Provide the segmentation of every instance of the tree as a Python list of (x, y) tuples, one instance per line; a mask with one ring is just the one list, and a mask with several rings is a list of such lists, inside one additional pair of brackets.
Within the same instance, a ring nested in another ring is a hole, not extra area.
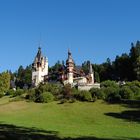
[(82, 63), (82, 69), (86, 75), (87, 74), (89, 73), (89, 69), (90, 61), (84, 61), (84, 63)]
[(23, 88), (26, 84), (29, 88), (31, 85), (32, 80), (31, 82), (32, 72), (32, 66), (30, 65), (28, 66), (24, 69), (23, 66), (20, 66), (17, 72), (16, 77), (16, 86), (20, 88)]
[(114, 62), (115, 72), (116, 80), (131, 80), (132, 79), (131, 75), (132, 77), (132, 68), (129, 66), (131, 65), (130, 58), (128, 55), (128, 54), (125, 53), (120, 56), (116, 56), (116, 58)]
[(139, 80), (140, 82), (140, 55), (136, 60), (134, 68), (134, 70), (137, 80)]
[(133, 78), (132, 80), (136, 80), (137, 79), (136, 68), (137, 67), (136, 64), (138, 60), (137, 60), (140, 55), (140, 41), (137, 41), (135, 46), (132, 42), (131, 45), (130, 53), (129, 56), (130, 54), (131, 65), (132, 71), (133, 73), (132, 72)]
[(8, 72), (4, 72), (0, 74), (0, 92), (3, 94), (9, 90), (10, 86), (10, 74)]

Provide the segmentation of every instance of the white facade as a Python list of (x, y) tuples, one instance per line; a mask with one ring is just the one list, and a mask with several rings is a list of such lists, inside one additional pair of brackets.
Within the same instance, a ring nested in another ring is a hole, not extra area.
[(90, 70), (89, 71), (91, 79), (91, 84), (94, 84), (94, 73), (91, 63), (90, 65), (90, 69), (89, 67)]
[(68, 58), (66, 62), (67, 68), (67, 82), (72, 85), (73, 83), (73, 77), (74, 73), (73, 75), (74, 66), (74, 62), (72, 58), (72, 56), (70, 50), (68, 50)]
[(44, 82), (45, 75), (46, 77), (48, 74), (48, 59), (47, 58), (42, 56), (41, 49), (40, 47), (38, 50), (38, 52), (36, 56), (33, 64), (32, 65), (32, 84), (33, 86), (37, 86), (40, 84), (38, 83)]
[(74, 73), (70, 72), (68, 74), (68, 82), (69, 84), (73, 84), (73, 74)]

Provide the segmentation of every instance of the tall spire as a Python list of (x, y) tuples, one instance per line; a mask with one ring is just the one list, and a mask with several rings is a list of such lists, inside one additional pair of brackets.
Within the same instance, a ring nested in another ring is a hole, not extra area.
[(38, 50), (38, 51), (36, 56), (38, 60), (39, 61), (40, 61), (42, 56), (41, 47), (39, 45)]
[(72, 60), (72, 55), (70, 51), (70, 49), (68, 49), (68, 58), (66, 62), (69, 63), (74, 63), (73, 58)]
[(93, 74), (93, 70), (91, 62), (89, 68), (89, 73), (92, 74)]

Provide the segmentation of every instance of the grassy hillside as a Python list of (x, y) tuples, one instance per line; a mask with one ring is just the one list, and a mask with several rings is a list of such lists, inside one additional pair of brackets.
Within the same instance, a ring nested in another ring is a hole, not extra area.
[(41, 104), (30, 102), (21, 101), (15, 102), (9, 102), (9, 97), (5, 97), (0, 100), (0, 139), (26, 139), (44, 139), (42, 140), (49, 139), (70, 139), (70, 138), (75, 140), (79, 139), (86, 140), (84, 139), (97, 140), (99, 139), (104, 140), (136, 140), (140, 139), (140, 113), (139, 108), (131, 108), (130, 106), (118, 105), (111, 105), (107, 104), (102, 101), (98, 101), (94, 103), (81, 102), (60, 104), (58, 102), (54, 102), (45, 104)]

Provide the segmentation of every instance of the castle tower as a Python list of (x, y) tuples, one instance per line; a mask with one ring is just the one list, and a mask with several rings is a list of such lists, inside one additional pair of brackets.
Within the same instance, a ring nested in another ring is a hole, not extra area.
[(92, 64), (90, 62), (89, 68), (89, 72), (91, 79), (91, 83), (94, 84), (94, 72), (92, 66)]
[(41, 49), (39, 46), (37, 54), (32, 65), (32, 84), (33, 86), (37, 86), (39, 83), (44, 82), (44, 78), (47, 74), (48, 76), (48, 60), (45, 56), (44, 58), (41, 51)]
[(69, 49), (68, 52), (68, 58), (66, 62), (67, 70), (67, 76), (68, 82), (69, 84), (73, 84), (73, 77), (74, 73), (73, 75), (74, 66), (74, 62), (72, 58), (72, 55)]

